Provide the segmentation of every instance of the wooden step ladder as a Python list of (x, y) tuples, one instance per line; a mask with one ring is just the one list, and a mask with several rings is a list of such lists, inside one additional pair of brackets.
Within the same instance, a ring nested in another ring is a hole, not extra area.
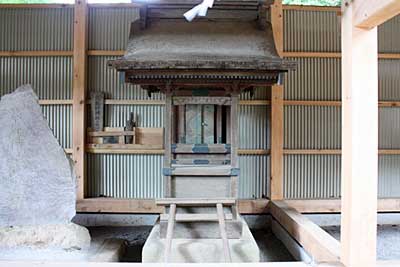
[[(218, 221), (221, 239), (222, 239), (225, 262), (232, 262), (229, 246), (229, 242), (226, 230), (226, 226), (225, 222), (226, 216), (224, 212), (224, 206), (230, 207), (232, 210), (232, 219), (237, 219), (236, 203), (235, 199), (231, 198), (217, 199), (189, 199), (167, 198), (156, 200), (156, 204), (160, 206), (169, 207), (165, 254), (164, 255), (164, 260), (167, 264), (171, 259), (171, 254), (173, 234), (175, 223), (180, 221), (183, 222), (195, 222), (214, 221)], [(217, 213), (215, 214), (177, 214), (176, 210), (178, 206), (183, 207), (216, 207)]]

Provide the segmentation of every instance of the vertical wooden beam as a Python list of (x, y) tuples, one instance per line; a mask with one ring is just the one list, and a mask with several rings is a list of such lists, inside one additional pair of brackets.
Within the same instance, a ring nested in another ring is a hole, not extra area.
[(75, 169), (77, 177), (77, 199), (80, 200), (84, 198), (85, 192), (85, 179), (86, 175), (85, 156), (86, 115), (86, 90), (87, 60), (87, 12), (88, 12), (86, 0), (76, 0), (74, 8), (74, 38), (73, 61), (73, 143), (73, 158), (75, 165)]
[[(235, 84), (231, 94), (230, 118), (230, 128), (231, 150), (231, 168), (239, 168), (238, 156), (239, 136), (238, 120), (239, 114), (238, 110), (239, 106), (239, 98), (238, 100), (239, 91), (238, 86)], [(236, 198), (238, 197), (238, 176), (231, 176), (231, 197)]]
[(275, 44), (276, 49), (280, 57), (283, 57), (284, 43), (284, 30), (283, 17), (282, 0), (275, 0), (273, 5), (271, 5), (271, 21), (273, 33)]
[(283, 199), (284, 195), (283, 188), (283, 130), (284, 132), (283, 123), (284, 112), (283, 101), (283, 85), (274, 85), (271, 89), (271, 184), (271, 200), (279, 200)]
[(378, 136), (378, 75), (377, 28), (369, 30), (357, 28), (354, 19), (354, 14), (356, 1), (344, 0), (342, 6), (342, 188), (341, 261), (345, 266), (358, 267), (371, 267), (376, 265), (377, 192)]
[[(171, 130), (172, 122), (172, 91), (170, 83), (168, 83), (166, 87), (165, 96), (166, 94), (164, 117), (165, 138), (164, 145), (165, 143), (164, 156), (164, 168), (170, 168), (171, 166), (171, 159), (172, 159), (171, 155), (172, 129)], [(167, 199), (168, 198), (172, 196), (171, 189), (171, 176), (165, 176), (164, 179), (164, 195)]]

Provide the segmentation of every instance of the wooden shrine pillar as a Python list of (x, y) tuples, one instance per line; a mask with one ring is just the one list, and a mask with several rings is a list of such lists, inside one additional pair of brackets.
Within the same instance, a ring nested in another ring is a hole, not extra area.
[(73, 134), (72, 138), (73, 146), (73, 160), (75, 164), (75, 170), (77, 178), (77, 200), (84, 200), (85, 192), (86, 166), (85, 163), (85, 147), (86, 125), (86, 96), (87, 82), (86, 80), (87, 72), (87, 13), (88, 13), (86, 0), (76, 0), (74, 8), (74, 38), (73, 61), (73, 127)]
[(348, 1), (344, 1), (342, 9), (343, 13), (342, 18), (342, 188), (341, 259), (345, 266), (354, 267), (362, 267), (375, 266), (376, 259), (377, 195), (378, 155), (378, 73), (377, 28), (369, 30), (357, 28), (354, 21), (355, 6)]

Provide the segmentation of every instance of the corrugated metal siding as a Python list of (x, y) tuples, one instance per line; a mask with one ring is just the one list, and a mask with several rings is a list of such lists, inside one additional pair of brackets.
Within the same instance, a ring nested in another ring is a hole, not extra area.
[(284, 109), (284, 147), (290, 149), (340, 149), (341, 145), (341, 107), (311, 106), (286, 106)]
[(336, 58), (289, 58), (289, 60), (295, 60), (298, 64), (296, 71), (290, 71), (286, 76), (284, 84), (285, 88), (284, 95), (285, 99), (296, 100), (341, 100), (341, 60)]
[(270, 127), (270, 107), (264, 106), (240, 106), (239, 111), (239, 147), (243, 149), (270, 149), (270, 135), (269, 131)]
[(386, 53), (399, 53), (400, 51), (400, 16), (397, 16), (393, 18), (386, 22), (382, 25), (378, 27), (378, 44), (379, 52)]
[(123, 80), (121, 80), (119, 75), (117, 71), (107, 66), (107, 61), (112, 59), (116, 59), (118, 57), (106, 56), (90, 56), (88, 62), (88, 87), (90, 91), (101, 91), (106, 93), (106, 97), (112, 99), (135, 99), (139, 100), (158, 99), (162, 99), (164, 95), (158, 94), (152, 94), (151, 98), (148, 97), (147, 91), (143, 90), (140, 86), (125, 84)]
[(240, 176), (239, 179), (239, 190), (238, 194), (240, 198), (248, 199), (249, 198), (259, 198), (266, 197), (268, 194), (270, 171), (270, 157), (268, 156), (243, 155), (239, 157)]
[(340, 197), (341, 184), (340, 180), (341, 164), (341, 159), (340, 155), (286, 155), (284, 161), (284, 194), (285, 198), (290, 199), (317, 198), (336, 198)]
[[(155, 198), (163, 196), (162, 155), (118, 155), (104, 154), (100, 155), (92, 154), (88, 154), (88, 197), (97, 197), (102, 196), (124, 198)], [(265, 197), (267, 194), (269, 171), (269, 156), (259, 156), (247, 155), (239, 157), (239, 163), (241, 170), (241, 175), (239, 181), (239, 198), (258, 198)]]
[(131, 22), (139, 18), (139, 9), (135, 8), (107, 8), (91, 7), (89, 10), (89, 49), (96, 50), (124, 50), (128, 40)]
[(47, 120), (49, 124), (49, 126), (52, 130), (55, 136), (63, 148), (72, 148), (72, 105), (46, 105), (41, 107), (43, 114)]
[(88, 154), (87, 158), (88, 178), (88, 197), (97, 197), (102, 196), (122, 198), (158, 198), (162, 197), (163, 187), (162, 171), (163, 163), (163, 155), (123, 155), (101, 154), (103, 155)]
[(336, 12), (322, 12), (290, 10), (284, 10), (284, 51), (331, 52), (337, 52), (341, 50), (340, 32), (340, 17), (337, 16)]
[(393, 101), (400, 100), (400, 60), (386, 59), (382, 60), (382, 58), (379, 62), (379, 99), (382, 101)]
[(379, 176), (378, 197), (400, 197), (400, 155), (379, 155)]
[(139, 127), (149, 127), (156, 128), (163, 127), (163, 122), (164, 106), (146, 105), (106, 105), (105, 110), (104, 118), (106, 127), (122, 127), (126, 126), (126, 122), (129, 118), (131, 112), (137, 114), (138, 122)]
[[(379, 109), (379, 148), (384, 149), (400, 149), (400, 108), (396, 107), (383, 107)], [(400, 169), (400, 164), (399, 167)]]
[(0, 31), (1, 35), (0, 42), (0, 51), (12, 51), (51, 50), (72, 50), (73, 20), (73, 8), (47, 8), (43, 9), (35, 8), (9, 8), (3, 9), (0, 9)]
[(8, 94), (15, 90), (18, 86), (25, 84), (31, 84), (40, 99), (72, 99), (72, 57), (0, 57), (0, 95)]

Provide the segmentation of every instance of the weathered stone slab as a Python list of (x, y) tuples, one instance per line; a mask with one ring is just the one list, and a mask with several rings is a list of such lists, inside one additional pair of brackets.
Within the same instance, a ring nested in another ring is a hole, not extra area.
[(32, 226), (24, 226), (6, 227), (0, 228), (0, 251), (3, 249), (25, 248), (42, 249), (52, 248), (75, 249), (85, 249), (89, 247), (91, 239), (89, 232), (86, 228), (73, 223), (63, 224)]
[(2, 97), (0, 103), (0, 227), (27, 225), (44, 225), (69, 223), (75, 214), (76, 181), (70, 161), (54, 136), (42, 114), (37, 97), (28, 84), (19, 88), (13, 93)]

